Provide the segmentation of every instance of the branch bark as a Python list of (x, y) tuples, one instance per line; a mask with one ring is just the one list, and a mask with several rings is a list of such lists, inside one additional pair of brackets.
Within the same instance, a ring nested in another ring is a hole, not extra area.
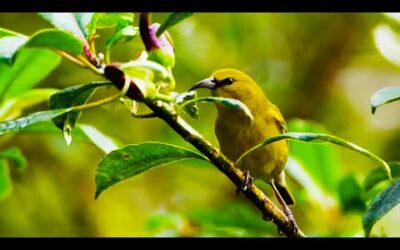
[[(184, 139), (195, 147), (201, 152), (222, 172), (240, 189), (245, 181), (245, 177), (242, 171), (232, 162), (188, 124), (178, 116), (166, 105), (160, 101), (155, 101), (153, 102), (146, 102), (147, 106), (173, 129)], [(270, 200), (254, 183), (250, 188), (243, 192), (246, 197), (262, 212), (264, 218), (268, 218), (277, 225), (280, 230), (288, 237), (307, 237), (300, 229), (296, 230), (292, 228), (289, 220), (279, 208), (274, 204)]]

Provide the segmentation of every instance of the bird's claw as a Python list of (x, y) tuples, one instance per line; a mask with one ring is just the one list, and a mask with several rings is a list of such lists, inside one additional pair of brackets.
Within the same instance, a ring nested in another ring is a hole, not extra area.
[(284, 209), (283, 211), (284, 213), (287, 217), (289, 221), (289, 227), (291, 232), (292, 230), (294, 236), (295, 235), (297, 234), (299, 229), (297, 224), (296, 223), (296, 222), (292, 213), (289, 209)]
[(239, 189), (239, 186), (236, 191), (236, 194), (239, 195), (242, 190), (244, 192), (250, 189), (253, 183), (253, 177), (250, 176), (249, 171), (245, 171), (243, 172), (244, 176), (244, 181)]

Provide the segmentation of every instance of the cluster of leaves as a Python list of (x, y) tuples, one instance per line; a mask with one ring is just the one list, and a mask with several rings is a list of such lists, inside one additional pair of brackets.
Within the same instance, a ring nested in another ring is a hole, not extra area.
[[(166, 30), (191, 15), (190, 13), (172, 13), (153, 35), (150, 25), (145, 30), (134, 24), (134, 15), (130, 13), (45, 13), (39, 15), (54, 25), (54, 29), (45, 29), (28, 36), (0, 28), (0, 63), (0, 69), (2, 73), (0, 77), (0, 135), (13, 132), (26, 131), (34, 131), (45, 123), (47, 131), (54, 131), (54, 127), (61, 130), (68, 145), (72, 140), (72, 131), (89, 140), (102, 149), (106, 154), (97, 167), (95, 180), (96, 184), (96, 198), (107, 188), (121, 181), (160, 165), (187, 159), (198, 159), (210, 162), (203, 155), (184, 148), (159, 142), (149, 142), (124, 146), (116, 140), (103, 135), (93, 127), (77, 123), (82, 110), (97, 107), (119, 99), (127, 92), (98, 101), (88, 102), (98, 88), (111, 86), (111, 82), (95, 82), (69, 87), (62, 90), (50, 89), (31, 89), (57, 66), (63, 57), (100, 75), (104, 75), (104, 68), (111, 65), (128, 76), (136, 85), (143, 95), (144, 100), (160, 99), (178, 115), (181, 109), (194, 118), (199, 118), (198, 102), (218, 102), (227, 108), (240, 109), (252, 119), (251, 111), (242, 103), (237, 100), (226, 98), (209, 97), (199, 98), (193, 92), (183, 93), (176, 93), (172, 91), (175, 84), (171, 69), (174, 65), (174, 56), (171, 52), (168, 35)], [(363, 189), (353, 177), (342, 178), (340, 187), (336, 187), (333, 166), (329, 159), (331, 153), (325, 149), (318, 153), (327, 154), (327, 157), (316, 158), (314, 149), (295, 146), (291, 154), (293, 158), (309, 168), (308, 173), (313, 173), (316, 187), (309, 190), (316, 190), (321, 186), (326, 190), (337, 188), (344, 209), (365, 210), (365, 201), (360, 194)], [(391, 178), (391, 170), (387, 163), (368, 151), (356, 145), (325, 133), (311, 126), (304, 129), (294, 126), (289, 130), (298, 132), (267, 139), (243, 155), (243, 157), (259, 147), (263, 147), (277, 140), (295, 140), (308, 143), (329, 143), (338, 145), (366, 156), (377, 162), (382, 167), (370, 173), (366, 181), (367, 191), (379, 183)], [(368, 235), (374, 223), (398, 203), (399, 185), (397, 181), (375, 197), (368, 208), (364, 220), (364, 229)], [(116, 66), (111, 61), (111, 50), (115, 44), (132, 41), (143, 29), (151, 39), (152, 46), (147, 46), (139, 58)], [(5, 158), (13, 161), (17, 167), (25, 166), (23, 158), (15, 149), (9, 149), (0, 154), (0, 199), (2, 191), (8, 195), (9, 185), (8, 168)], [(97, 36), (96, 29), (111, 29), (115, 30), (105, 41), (105, 51), (96, 55), (95, 42)], [(49, 110), (34, 113), (18, 118), (23, 110), (48, 99)], [(378, 106), (383, 103), (381, 96), (373, 105)], [(300, 170), (295, 168), (288, 168), (292, 173)], [(393, 173), (397, 173), (395, 165), (391, 165)], [(304, 159), (315, 157), (310, 162)], [(163, 46), (167, 46), (167, 52), (163, 51)], [(135, 105), (135, 101), (129, 100), (130, 104)], [(309, 185), (308, 181), (303, 182), (305, 186)], [(137, 113), (131, 107), (130, 112)], [(353, 192), (346, 192), (350, 187)], [(302, 176), (297, 173), (292, 176)]]

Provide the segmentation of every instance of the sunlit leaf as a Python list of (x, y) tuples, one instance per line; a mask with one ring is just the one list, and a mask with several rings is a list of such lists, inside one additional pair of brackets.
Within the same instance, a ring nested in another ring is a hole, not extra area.
[(372, 113), (374, 114), (377, 108), (382, 105), (388, 103), (399, 100), (400, 98), (400, 87), (387, 87), (381, 89), (374, 93), (372, 97), (371, 98), (371, 105)]
[(44, 47), (46, 48), (60, 50), (73, 55), (79, 55), (82, 53), (83, 45), (82, 41), (78, 39), (74, 36), (67, 32), (62, 31), (54, 29), (47, 29), (45, 30), (41, 30), (37, 33), (33, 34), (24, 46), (27, 47)]
[(368, 150), (364, 149), (357, 145), (334, 136), (325, 134), (309, 133), (290, 132), (268, 138), (263, 141), (250, 149), (240, 156), (236, 163), (239, 166), (244, 157), (245, 157), (254, 151), (262, 147), (277, 141), (284, 140), (292, 140), (299, 141), (307, 143), (331, 143), (348, 149), (354, 151), (367, 157), (379, 164), (383, 169), (386, 173), (389, 179), (392, 179), (389, 167), (387, 163), (380, 158), (368, 151)]
[(193, 13), (171, 13), (159, 28), (156, 33), (157, 36), (159, 36), (166, 30), (182, 21), (187, 18), (193, 15)]
[(39, 15), (58, 29), (69, 32), (76, 36), (76, 37), (82, 41), (85, 41), (88, 34), (87, 28), (86, 27), (90, 22), (94, 13), (69, 13), (65, 12), (63, 13), (39, 13)]
[[(67, 108), (84, 104), (88, 101), (93, 94), (96, 89), (103, 86), (110, 86), (110, 82), (94, 82), (89, 84), (76, 85), (66, 88), (56, 93), (50, 97), (49, 102), (49, 108), (54, 110), (57, 109)], [(76, 111), (57, 117), (53, 119), (54, 124), (62, 130), (68, 146), (72, 139), (71, 131), (73, 130), (82, 111)]]
[(400, 203), (400, 180), (398, 180), (391, 185), (381, 193), (374, 198), (368, 207), (366, 212), (362, 221), (364, 230), (368, 237), (375, 223), (392, 209)]
[(0, 38), (8, 36), (15, 36), (26, 37), (26, 38), (28, 37), (24, 35), (11, 30), (5, 29), (0, 27)]
[(19, 148), (15, 147), (12, 147), (0, 152), (0, 159), (6, 159), (13, 163), (15, 167), (19, 170), (23, 170), (25, 169), (27, 165), (27, 161), (23, 154), (22, 153)]
[(22, 49), (19, 53), (13, 66), (9, 67), (0, 63), (0, 102), (4, 98), (8, 98), (17, 96), (32, 88), (46, 77), (61, 61), (61, 57), (51, 51), (42, 49)]
[(31, 107), (40, 103), (48, 100), (51, 95), (58, 91), (57, 89), (33, 89), (22, 93), (21, 95), (8, 99), (0, 105), (0, 121), (7, 119), (12, 119), (16, 117), (20, 116), (23, 110)]
[(150, 169), (151, 168), (165, 164), (192, 158), (208, 161), (204, 156), (186, 149), (172, 145), (155, 142), (149, 142), (145, 143), (126, 146), (118, 150), (113, 151), (104, 157), (99, 164), (96, 173), (95, 181), (96, 183), (96, 190), (95, 199), (107, 188), (121, 181), (139, 174)]
[(86, 124), (81, 124), (77, 126), (84, 132), (84, 133), (91, 142), (99, 148), (105, 153), (107, 154), (122, 147), (123, 146), (122, 142), (119, 141), (104, 134), (94, 127)]
[(120, 28), (122, 29), (117, 29), (115, 33), (106, 39), (106, 47), (110, 48), (119, 42), (127, 42), (131, 40), (137, 35), (139, 30), (137, 29), (139, 28), (131, 26), (128, 26), (124, 27)]
[(88, 27), (89, 27), (89, 34), (94, 34), (97, 28), (98, 29), (111, 28), (117, 26), (119, 26), (124, 27), (132, 24), (134, 19), (134, 14), (132, 13), (95, 13)]
[[(378, 167), (369, 172), (363, 183), (365, 193), (366, 192), (367, 192), (371, 189), (376, 185), (383, 181), (387, 180), (387, 176), (383, 169)], [(388, 164), (391, 170), (392, 177), (395, 178), (399, 178), (400, 176), (400, 163), (396, 162), (388, 163)]]
[(15, 60), (15, 55), (20, 48), (25, 44), (28, 39), (27, 37), (15, 36), (8, 36), (0, 38), (0, 63), (4, 63), (8, 65), (8, 66), (12, 66)]
[(360, 185), (354, 176), (355, 175), (347, 175), (347, 176), (340, 180), (339, 184), (338, 185), (339, 196), (341, 204), (341, 206), (344, 212), (364, 212), (366, 208), (366, 206), (365, 202), (362, 197), (362, 189)]
[(382, 24), (377, 26), (374, 30), (374, 34), (375, 44), (381, 54), (389, 61), (394, 64), (399, 65), (400, 65), (400, 36), (389, 27), (391, 26)]

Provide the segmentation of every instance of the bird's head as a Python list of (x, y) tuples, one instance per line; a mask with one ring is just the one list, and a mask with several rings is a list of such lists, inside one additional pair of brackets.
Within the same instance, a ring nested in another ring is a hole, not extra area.
[(216, 71), (212, 73), (211, 77), (205, 79), (195, 84), (190, 90), (201, 88), (206, 88), (211, 90), (214, 96), (224, 97), (237, 99), (243, 102), (246, 102), (246, 99), (254, 97), (255, 94), (262, 93), (262, 91), (259, 86), (255, 83), (253, 79), (245, 73), (239, 70), (233, 69), (227, 68), (229, 69), (221, 69)]

